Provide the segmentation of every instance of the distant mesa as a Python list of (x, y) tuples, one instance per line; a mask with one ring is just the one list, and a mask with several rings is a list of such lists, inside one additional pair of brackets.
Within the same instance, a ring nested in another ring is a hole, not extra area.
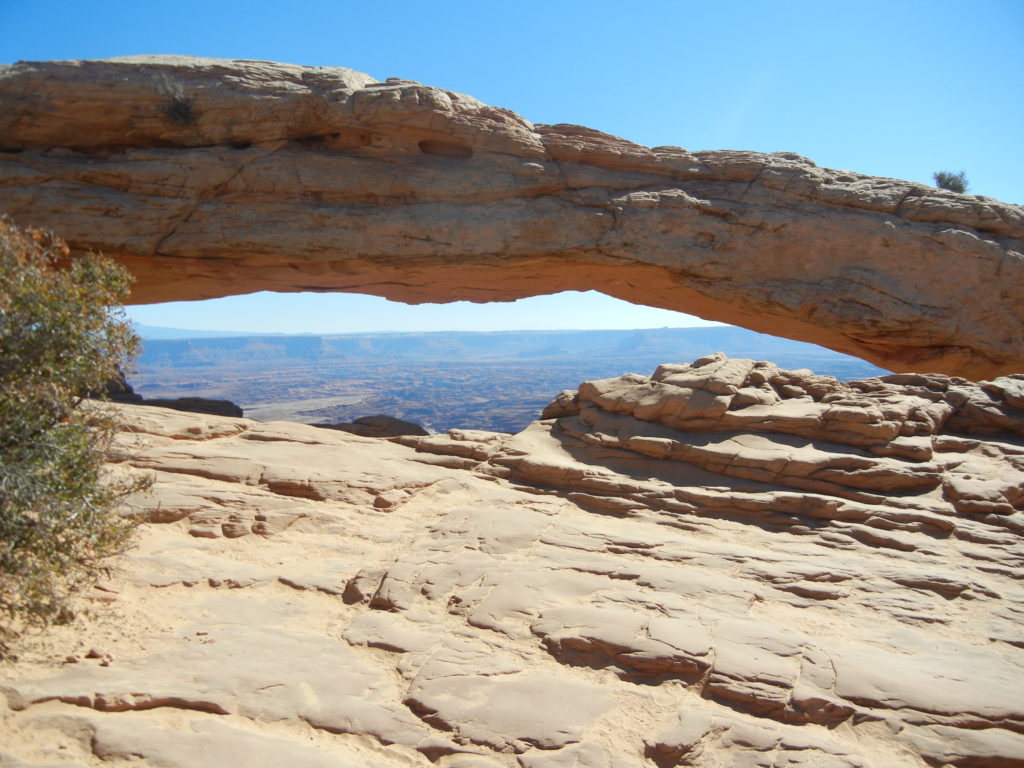
[(501, 301), (568, 290), (596, 290), (637, 304), (666, 308), (832, 348), (898, 372), (937, 372), (984, 380), (1024, 370), (1024, 207), (909, 182), (822, 168), (796, 154), (647, 148), (579, 125), (534, 125), (513, 112), (485, 105), (471, 97), (401, 79), (382, 82), (353, 70), (247, 61), (140, 56), (108, 60), (13, 64), (0, 69), (0, 206), (19, 222), (54, 229), (78, 251), (99, 250), (125, 263), (137, 278), (132, 299), (140, 303), (206, 298), (264, 290), (364, 292), (406, 302)]

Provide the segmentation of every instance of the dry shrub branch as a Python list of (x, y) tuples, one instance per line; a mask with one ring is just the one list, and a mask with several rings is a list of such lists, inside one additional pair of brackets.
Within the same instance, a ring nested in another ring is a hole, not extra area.
[(27, 627), (40, 626), (69, 616), (68, 597), (103, 570), (103, 561), (127, 547), (134, 523), (117, 511), (122, 498), (147, 484), (140, 480), (113, 481), (104, 477), (104, 458), (116, 428), (108, 411), (82, 403), (88, 393), (101, 391), (135, 355), (138, 341), (120, 308), (128, 293), (129, 275), (116, 263), (95, 255), (71, 260), (65, 243), (42, 232), (17, 228), (6, 218), (0, 218), (0, 655), (10, 651), (12, 641)]

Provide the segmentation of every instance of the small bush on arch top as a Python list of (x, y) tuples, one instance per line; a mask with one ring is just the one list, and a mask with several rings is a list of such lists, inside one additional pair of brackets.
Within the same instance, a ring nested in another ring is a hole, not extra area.
[(949, 171), (934, 172), (933, 177), (937, 187), (948, 190), (960, 193), (965, 193), (969, 187), (969, 183), (964, 171), (960, 171), (956, 173)]

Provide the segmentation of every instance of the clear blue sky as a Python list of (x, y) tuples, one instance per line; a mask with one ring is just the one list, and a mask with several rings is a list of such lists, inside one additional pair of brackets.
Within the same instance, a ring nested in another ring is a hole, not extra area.
[[(579, 123), (650, 146), (797, 152), (824, 166), (929, 183), (935, 170), (966, 170), (974, 193), (1022, 203), (1024, 117), (1024, 0), (871, 0), (643, 2), (557, 0), (512, 2), (320, 1), (295, 3), (221, 0), (166, 2), (0, 0), (0, 62), (167, 53), (350, 67), (381, 78), (401, 77), (472, 95), (488, 103), (515, 110), (535, 123)], [(399, 308), (374, 298), (255, 295), (193, 305), (140, 306), (130, 313), (143, 323), (168, 326), (273, 331), (331, 331), (414, 328), (643, 327), (693, 324), (686, 315), (635, 309), (591, 296), (535, 299), (495, 308)]]

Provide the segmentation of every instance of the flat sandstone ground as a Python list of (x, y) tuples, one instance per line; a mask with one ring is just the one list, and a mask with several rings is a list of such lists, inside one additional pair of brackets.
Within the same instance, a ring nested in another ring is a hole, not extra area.
[[(813, 400), (817, 381), (713, 358), (699, 366), (675, 366), (654, 377), (596, 382), (516, 436), (469, 431), (389, 442), (280, 422), (269, 424), (122, 405), (121, 472), (155, 472), (155, 491), (135, 501), (150, 521), (112, 575), (88, 594), (79, 623), (50, 630), (16, 663), (0, 667), (6, 707), (0, 710), (0, 764), (6, 768), (140, 764), (158, 766), (437, 766), (441, 768), (639, 768), (643, 766), (878, 768), (1024, 765), (1024, 668), (1021, 513), (1010, 504), (1022, 453), (1019, 442), (933, 435), (889, 440), (887, 451), (790, 433), (666, 432), (686, 412), (665, 393), (687, 390), (690, 414), (708, 418), (716, 397), (738, 402), (756, 375), (780, 392), (775, 425), (799, 430), (819, 405), (818, 428), (846, 412), (836, 398)], [(887, 426), (884, 420), (857, 428), (861, 438)], [(713, 395), (728, 381), (738, 382), (731, 395)], [(722, 405), (718, 419), (742, 418)], [(1005, 486), (970, 486), (971, 477)], [(751, 477), (770, 468), (776, 481)]]

